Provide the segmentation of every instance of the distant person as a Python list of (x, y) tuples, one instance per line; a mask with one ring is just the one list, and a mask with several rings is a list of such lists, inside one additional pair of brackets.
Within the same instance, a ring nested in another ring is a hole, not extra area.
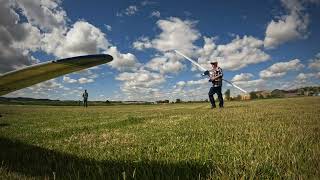
[(211, 105), (211, 109), (216, 108), (215, 100), (213, 95), (216, 93), (218, 95), (219, 103), (219, 107), (222, 108), (223, 108), (224, 103), (223, 101), (223, 97), (221, 92), (222, 88), (222, 82), (223, 74), (222, 69), (218, 66), (218, 62), (217, 61), (213, 61), (209, 63), (212, 65), (212, 69), (210, 71), (206, 71), (205, 74), (209, 75), (210, 79), (209, 82), (212, 82), (213, 86), (210, 89), (208, 94)]
[(82, 95), (83, 99), (83, 105), (84, 107), (88, 107), (88, 94), (86, 89), (85, 91)]

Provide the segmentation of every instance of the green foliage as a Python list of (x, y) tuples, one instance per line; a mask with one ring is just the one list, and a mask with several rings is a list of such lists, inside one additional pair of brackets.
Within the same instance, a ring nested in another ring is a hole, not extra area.
[(225, 98), (226, 100), (230, 100), (230, 89), (227, 89), (225, 93)]
[(275, 98), (280, 98), (284, 97), (284, 92), (282, 90), (276, 89), (271, 92), (271, 96)]
[(320, 175), (320, 130), (320, 110), (319, 97), (268, 99), (257, 101), (238, 101), (227, 102), (224, 109), (217, 109), (211, 110), (209, 103), (203, 103), (144, 105), (135, 106), (131, 105), (96, 106), (85, 109), (81, 107), (35, 106), (8, 106), (0, 105), (1, 116), (0, 121), (0, 179), (53, 179), (54, 175), (58, 179), (218, 179), (317, 179)]
[(256, 93), (257, 92), (250, 92), (249, 95), (250, 93), (250, 98), (253, 99), (257, 99), (258, 97)]

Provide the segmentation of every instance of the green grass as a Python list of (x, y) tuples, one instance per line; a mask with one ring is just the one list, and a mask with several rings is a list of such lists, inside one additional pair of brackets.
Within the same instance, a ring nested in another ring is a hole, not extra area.
[(275, 99), (257, 101), (237, 102), (226, 102), (226, 108), (210, 110), (209, 105), (204, 103), (188, 104), (146, 105), (128, 105), (101, 107), (90, 107), (86, 109), (79, 107), (19, 106), (0, 106), (0, 111), (3, 117), (0, 118), (0, 179), (42, 179), (46, 178), (67, 179), (191, 179), (242, 178), (257, 178), (316, 179), (320, 177), (320, 97), (315, 97), (305, 98)]

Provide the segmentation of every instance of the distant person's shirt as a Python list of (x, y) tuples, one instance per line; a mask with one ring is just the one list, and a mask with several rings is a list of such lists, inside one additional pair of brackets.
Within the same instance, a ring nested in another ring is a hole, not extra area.
[(86, 101), (88, 98), (88, 93), (83, 93), (83, 97)]
[(219, 67), (215, 67), (217, 68), (212, 68), (214, 69), (210, 70), (211, 74), (210, 78), (212, 78), (220, 76), (220, 77), (215, 80), (212, 81), (214, 87), (217, 87), (222, 86), (222, 82), (223, 72), (221, 68)]

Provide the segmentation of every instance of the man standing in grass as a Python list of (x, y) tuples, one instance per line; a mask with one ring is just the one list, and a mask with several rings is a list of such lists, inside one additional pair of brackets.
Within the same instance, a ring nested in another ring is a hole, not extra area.
[(88, 99), (88, 94), (86, 89), (85, 91), (82, 95), (83, 99), (83, 105), (84, 107), (88, 107), (88, 101), (87, 103)]
[(208, 93), (211, 105), (211, 109), (216, 108), (215, 101), (213, 95), (216, 93), (218, 95), (219, 103), (219, 107), (222, 108), (223, 108), (224, 101), (223, 103), (223, 97), (221, 92), (222, 88), (222, 82), (223, 74), (222, 69), (218, 66), (218, 62), (217, 61), (213, 61), (209, 63), (212, 65), (212, 70), (209, 70), (211, 71), (206, 73), (209, 74), (210, 78), (209, 82), (212, 82), (213, 86), (210, 89), (209, 93)]

